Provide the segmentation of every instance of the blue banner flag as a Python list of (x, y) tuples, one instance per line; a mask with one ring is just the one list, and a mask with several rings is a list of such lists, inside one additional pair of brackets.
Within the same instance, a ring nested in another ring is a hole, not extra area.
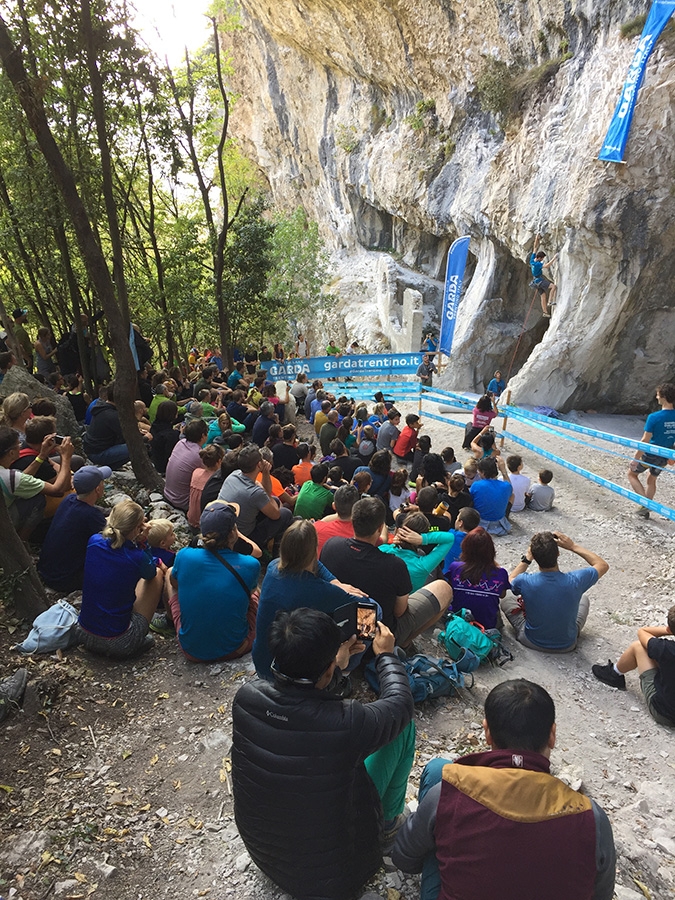
[(441, 326), (439, 344), (439, 350), (446, 355), (450, 356), (454, 333), (458, 307), (460, 298), (470, 240), (469, 236), (456, 239), (451, 246), (448, 254)]
[(334, 356), (288, 359), (283, 362), (274, 361), (262, 362), (261, 367), (267, 372), (270, 379), (274, 381), (283, 380), (294, 381), (297, 374), (305, 373), (309, 379), (344, 377), (364, 377), (415, 374), (422, 361), (422, 352), (413, 352), (405, 354), (386, 354), (360, 355), (348, 354), (338, 357)]
[(675, 2), (671, 0), (653, 0), (641, 37), (629, 67), (626, 79), (603, 145), (598, 157), (599, 160), (622, 163), (639, 91), (649, 57), (657, 40), (675, 10)]

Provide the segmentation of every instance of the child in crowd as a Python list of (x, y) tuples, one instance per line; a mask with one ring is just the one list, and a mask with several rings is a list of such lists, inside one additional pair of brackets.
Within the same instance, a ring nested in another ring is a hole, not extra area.
[(354, 475), (352, 482), (357, 488), (361, 497), (368, 492), (372, 484), (372, 476), (368, 470), (362, 470)]
[(264, 446), (272, 449), (278, 444), (283, 443), (283, 427), (279, 424), (273, 424), (269, 426), (268, 438), (265, 441)]
[(224, 455), (224, 449), (221, 444), (213, 443), (202, 447), (199, 451), (199, 455), (203, 468), (199, 467), (192, 472), (190, 484), (190, 496), (187, 517), (189, 524), (194, 528), (198, 528), (202, 506), (202, 493), (206, 484), (215, 473), (219, 471)]
[(392, 474), (389, 492), (389, 508), (392, 513), (409, 501), (411, 494), (410, 490), (407, 485), (408, 477), (407, 469), (401, 468)]
[(374, 454), (376, 449), (376, 434), (372, 425), (366, 425), (359, 429), (360, 433), (357, 433), (358, 451), (359, 456), (363, 461), (366, 466)]
[(454, 449), (451, 447), (447, 447), (442, 450), (440, 454), (444, 464), (446, 473), (450, 475), (462, 469), (461, 463), (456, 460)]
[(480, 514), (472, 507), (462, 507), (457, 514), (455, 524), (451, 531), (455, 539), (453, 544), (448, 551), (443, 566), (443, 574), (447, 579), (447, 574), (451, 563), (459, 559), (460, 555), (462, 542), (466, 534), (480, 525)]
[(553, 473), (546, 469), (539, 472), (539, 482), (533, 486), (525, 495), (526, 506), (531, 510), (536, 511), (547, 511), (552, 509), (555, 492), (550, 483), (553, 477)]
[(529, 477), (522, 475), (523, 463), (522, 457), (518, 455), (511, 455), (507, 457), (506, 463), (509, 473), (509, 479), (513, 490), (514, 498), (510, 512), (517, 512), (522, 511), (525, 507), (526, 499), (526, 495), (529, 490), (531, 485), (531, 481)]
[[(408, 414), (406, 417), (406, 424), (397, 440), (393, 450), (394, 454), (400, 461), (407, 462), (412, 462), (416, 448), (418, 444), (418, 434), (423, 425), (419, 416), (415, 414)], [(424, 456), (430, 450), (427, 450), (421, 455)]]
[(147, 542), (148, 546), (152, 551), (152, 555), (160, 560), (168, 567), (172, 566), (176, 555), (172, 548), (176, 540), (173, 523), (169, 520), (160, 518), (148, 521)]
[(667, 614), (667, 622), (666, 626), (643, 627), (637, 630), (637, 640), (630, 644), (614, 665), (610, 659), (606, 665), (596, 664), (592, 666), (592, 672), (596, 678), (606, 684), (621, 690), (626, 690), (625, 673), (638, 668), (640, 688), (647, 703), (649, 713), (657, 723), (675, 728), (675, 641), (670, 639), (675, 632), (675, 606), (671, 606)]
[[(451, 527), (455, 527), (458, 514), (462, 508), (473, 507), (473, 500), (467, 486), (465, 479), (461, 474), (457, 473), (450, 478), (447, 497), (448, 503), (448, 511), (450, 515)], [(475, 464), (475, 461), (471, 460)]]
[(495, 444), (495, 435), (492, 426), (488, 425), (483, 428), (471, 443), (471, 449), (477, 461), (490, 457), (495, 458), (500, 456), (500, 451)]
[(431, 438), (427, 435), (418, 436), (412, 458), (412, 464), (409, 483), (416, 488), (416, 481), (422, 470), (424, 458), (431, 450)]
[(473, 458), (466, 461), (463, 466), (463, 474), (465, 485), (467, 489), (472, 485), (476, 478), (478, 473), (477, 462), (476, 458)]
[(301, 486), (310, 479), (314, 456), (316, 452), (316, 447), (305, 442), (301, 442), (297, 447), (297, 451), (299, 458), (298, 464), (292, 467), (292, 470), (296, 485)]

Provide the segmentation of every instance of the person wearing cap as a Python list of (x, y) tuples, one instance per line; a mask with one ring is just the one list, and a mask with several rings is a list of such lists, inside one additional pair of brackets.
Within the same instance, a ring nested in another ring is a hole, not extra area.
[(16, 341), (19, 345), (25, 366), (31, 374), (33, 367), (33, 344), (26, 330), (25, 325), (27, 321), (27, 309), (18, 308), (13, 311), (14, 326), (13, 330)]
[(106, 523), (106, 513), (97, 504), (104, 494), (105, 480), (111, 476), (112, 470), (106, 466), (90, 466), (81, 467), (73, 476), (73, 486), (76, 492), (65, 497), (56, 511), (43, 543), (37, 569), (44, 582), (51, 588), (67, 593), (82, 589), (84, 567), (87, 545), (90, 537), (101, 532)]
[(258, 596), (252, 593), (257, 585), (261, 565), (253, 556), (236, 553), (233, 548), (239, 539), (245, 539), (237, 530), (238, 504), (215, 500), (205, 506), (200, 518), (200, 538), (197, 547), (187, 547), (178, 551), (173, 568), (167, 571), (166, 580), (168, 599), (167, 619), (174, 624), (179, 645), (188, 659), (198, 662), (209, 662), (239, 658), (250, 651), (255, 640)]

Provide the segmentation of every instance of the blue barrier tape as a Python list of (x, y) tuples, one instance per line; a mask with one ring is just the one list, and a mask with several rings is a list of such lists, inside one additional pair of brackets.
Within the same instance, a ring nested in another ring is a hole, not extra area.
[(653, 511), (672, 521), (675, 521), (675, 511), (657, 501), (649, 499), (633, 491), (618, 485), (594, 473), (590, 472), (551, 453), (505, 430), (500, 435), (508, 438), (556, 463), (621, 496)]
[[(590, 472), (575, 464), (571, 463), (536, 445), (507, 431), (498, 432), (495, 437), (505, 437), (581, 476), (621, 496), (653, 511), (672, 521), (675, 521), (675, 511), (655, 500), (651, 500), (628, 489), (620, 486), (594, 473)], [(463, 428), (465, 424), (434, 413), (424, 412), (424, 417), (433, 419)]]
[(656, 446), (632, 439), (596, 430), (562, 420), (553, 420), (549, 417), (511, 406), (505, 406), (500, 409), (507, 416), (526, 423), (529, 421), (546, 424), (549, 428), (554, 427), (592, 436), (604, 441), (639, 450), (666, 458), (675, 459), (675, 450)]

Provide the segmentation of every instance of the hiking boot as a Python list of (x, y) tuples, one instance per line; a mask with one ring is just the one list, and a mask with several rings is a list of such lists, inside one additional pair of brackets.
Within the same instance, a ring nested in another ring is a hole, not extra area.
[(543, 312), (542, 315), (545, 318), (549, 318), (551, 317), (549, 312)]
[(385, 821), (381, 841), (381, 850), (383, 856), (389, 856), (393, 848), (398, 832), (406, 820), (410, 815), (410, 809), (406, 806), (402, 812), (390, 821)]
[(170, 637), (175, 637), (175, 627), (168, 619), (166, 613), (155, 613), (152, 620), (149, 625), (150, 630), (163, 636)]
[(12, 710), (20, 708), (25, 692), (27, 681), (27, 671), (24, 667), (16, 671), (13, 675), (0, 682), (0, 722), (4, 721)]
[(598, 680), (612, 687), (622, 690), (626, 690), (625, 675), (617, 673), (611, 660), (609, 660), (607, 665), (594, 664), (592, 667), (592, 673)]
[(646, 507), (640, 506), (637, 511), (637, 515), (643, 518), (648, 519), (650, 516), (650, 511)]

